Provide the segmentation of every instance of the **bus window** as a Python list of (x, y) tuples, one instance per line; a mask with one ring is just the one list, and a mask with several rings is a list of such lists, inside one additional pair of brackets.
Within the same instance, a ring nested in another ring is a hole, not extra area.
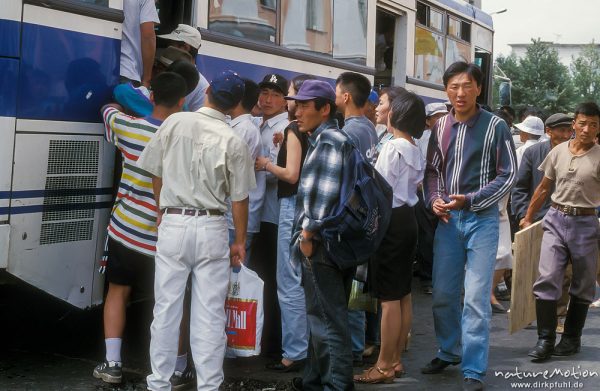
[(308, 51), (325, 54), (331, 57), (332, 53), (332, 27), (333, 0), (309, 0), (305, 3), (298, 1), (282, 1), (281, 6), (281, 45), (290, 49)]
[(193, 24), (191, 19), (192, 13), (193, 0), (157, 0), (156, 5), (161, 23), (157, 26), (158, 28), (157, 34), (169, 34), (180, 24), (194, 25)]
[(374, 85), (380, 88), (386, 87), (392, 85), (392, 72), (394, 65), (394, 52), (396, 32), (396, 17), (392, 14), (377, 8), (376, 27), (375, 62), (376, 72)]
[(208, 29), (241, 38), (277, 43), (277, 3), (274, 1), (256, 0), (210, 0), (209, 5), (209, 12)]
[(333, 42), (333, 58), (364, 65), (366, 64), (367, 50), (367, 0), (334, 0), (334, 14), (333, 23), (334, 27)]

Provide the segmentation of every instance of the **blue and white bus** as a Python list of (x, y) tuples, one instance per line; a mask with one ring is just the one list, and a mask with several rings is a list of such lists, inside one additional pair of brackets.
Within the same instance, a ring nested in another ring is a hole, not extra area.
[[(97, 271), (103, 248), (113, 191), (114, 148), (104, 142), (99, 108), (111, 99), (112, 89), (119, 79), (120, 42), (123, 17), (123, 0), (4, 0), (0, 9), (0, 269), (76, 307), (85, 308), (101, 303), (104, 289), (103, 277)], [(376, 86), (400, 85), (419, 94), (427, 101), (446, 101), (441, 78), (446, 66), (459, 59), (478, 63), (487, 75), (480, 102), (487, 103), (490, 99), (493, 32), (491, 17), (462, 0), (158, 0), (157, 5), (161, 22), (157, 34), (168, 33), (181, 22), (200, 28), (203, 39), (196, 65), (208, 79), (223, 69), (232, 69), (259, 82), (266, 73), (276, 72), (288, 77), (303, 72), (333, 81), (339, 73), (349, 70), (366, 74)]]

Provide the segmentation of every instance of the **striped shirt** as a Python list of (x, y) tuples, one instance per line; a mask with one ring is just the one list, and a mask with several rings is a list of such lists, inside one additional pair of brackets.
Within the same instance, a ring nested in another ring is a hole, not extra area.
[(515, 147), (507, 124), (497, 116), (478, 108), (477, 113), (466, 122), (458, 122), (452, 112), (438, 120), (432, 131), (428, 148), (425, 186), (429, 206), (439, 197), (449, 203), (449, 195), (458, 194), (466, 195), (465, 210), (480, 211), (498, 203), (510, 190), (515, 183), (517, 171)]
[(112, 211), (108, 229), (109, 236), (116, 241), (133, 250), (149, 256), (154, 256), (156, 250), (157, 232), (156, 224), (157, 210), (153, 192), (151, 174), (137, 167), (136, 163), (140, 155), (162, 122), (152, 117), (139, 118), (131, 117), (110, 106), (105, 106), (102, 111), (105, 128), (105, 138), (119, 149), (123, 158), (122, 172), (119, 184), (118, 193)]

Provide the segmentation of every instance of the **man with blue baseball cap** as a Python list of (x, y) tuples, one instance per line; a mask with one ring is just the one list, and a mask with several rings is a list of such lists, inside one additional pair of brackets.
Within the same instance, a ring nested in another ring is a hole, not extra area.
[(331, 214), (334, 207), (339, 203), (342, 175), (345, 161), (352, 149), (349, 139), (339, 129), (335, 119), (336, 105), (336, 95), (334, 89), (326, 82), (318, 80), (305, 80), (297, 94), (285, 99), (296, 101), (296, 116), (300, 132), (309, 134), (309, 146), (302, 169), (296, 204), (296, 217), (293, 230), (293, 248), (291, 252), (292, 262), (302, 262), (302, 280), (305, 293), (307, 317), (309, 330), (308, 362), (305, 367), (303, 378), (294, 378), (292, 389), (319, 390), (354, 390), (353, 377), (351, 342), (349, 329), (347, 305), (354, 269), (341, 270), (331, 261), (318, 240), (321, 221)]
[[(198, 389), (217, 391), (223, 380), (223, 362), (226, 345), (225, 325), (226, 319), (224, 307), (229, 283), (230, 266), (239, 266), (245, 257), (245, 246), (248, 215), (248, 191), (255, 187), (254, 162), (245, 143), (226, 122), (226, 116), (238, 105), (244, 94), (244, 81), (233, 71), (225, 71), (210, 82), (204, 106), (196, 112), (178, 113), (167, 118), (140, 156), (137, 165), (153, 175), (152, 182), (158, 210), (158, 238), (155, 262), (155, 296), (154, 319), (152, 323), (150, 351), (152, 374), (147, 377), (148, 390), (171, 390), (169, 380), (175, 369), (179, 329), (186, 283), (191, 273), (192, 280), (191, 317), (190, 322), (191, 348), (197, 374)], [(233, 244), (229, 246), (227, 223), (224, 214), (228, 207), (226, 197), (231, 198), (235, 237)]]

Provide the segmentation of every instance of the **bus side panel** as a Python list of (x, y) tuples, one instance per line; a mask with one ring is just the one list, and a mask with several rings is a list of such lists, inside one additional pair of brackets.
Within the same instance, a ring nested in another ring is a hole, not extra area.
[(13, 153), (15, 132), (16, 100), (16, 84), (18, 77), (18, 60), (9, 58), (0, 58), (0, 158), (0, 268), (6, 268), (8, 261), (8, 253), (10, 226), (8, 223), (12, 169), (13, 165)]
[(120, 51), (120, 40), (23, 22), (21, 72), (19, 83), (19, 91), (18, 118), (23, 119), (55, 120), (81, 122), (101, 122), (99, 108), (111, 99), (113, 86), (118, 83)]

